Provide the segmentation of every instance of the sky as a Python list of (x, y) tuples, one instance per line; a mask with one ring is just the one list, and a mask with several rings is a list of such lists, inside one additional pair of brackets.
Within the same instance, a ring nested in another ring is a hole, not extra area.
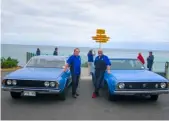
[(169, 0), (2, 0), (1, 7), (1, 35), (2, 43), (7, 44), (15, 44), (38, 45), (51, 45), (68, 46), (93, 47), (98, 45), (91, 37), (96, 34), (96, 29), (100, 28), (106, 30), (106, 34), (111, 38), (105, 45), (104, 43), (103, 47), (114, 48), (146, 49), (154, 49), (169, 50)]

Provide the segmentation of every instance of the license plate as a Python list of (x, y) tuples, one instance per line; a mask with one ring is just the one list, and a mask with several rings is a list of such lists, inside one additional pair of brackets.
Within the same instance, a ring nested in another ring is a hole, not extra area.
[(32, 91), (24, 91), (23, 94), (25, 96), (36, 96), (36, 92)]

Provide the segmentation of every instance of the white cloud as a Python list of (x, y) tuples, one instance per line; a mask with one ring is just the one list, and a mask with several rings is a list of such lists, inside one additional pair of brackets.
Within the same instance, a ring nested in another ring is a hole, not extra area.
[(53, 44), (77, 46), (89, 46), (92, 41), (90, 37), (94, 35), (97, 28), (102, 28), (106, 29), (107, 34), (112, 38), (109, 44), (113, 44), (113, 42), (156, 42), (169, 42), (169, 1), (167, 0), (113, 0), (96, 0), (98, 1), (90, 0), (2, 0), (2, 39), (3, 43), (10, 43), (33, 44), (48, 44), (53, 45)]

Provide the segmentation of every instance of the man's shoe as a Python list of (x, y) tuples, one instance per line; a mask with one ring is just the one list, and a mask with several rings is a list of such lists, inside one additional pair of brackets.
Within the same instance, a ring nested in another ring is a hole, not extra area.
[(72, 95), (73, 98), (77, 98), (76, 95)]
[(94, 92), (93, 91), (92, 98), (96, 98), (96, 93)]
[(76, 92), (76, 96), (79, 96), (78, 92), (77, 94)]
[(97, 91), (96, 96), (100, 96), (99, 91), (98, 93)]

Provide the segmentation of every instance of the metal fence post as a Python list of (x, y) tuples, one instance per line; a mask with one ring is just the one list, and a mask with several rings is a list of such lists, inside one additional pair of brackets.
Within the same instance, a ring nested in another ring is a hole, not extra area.
[(29, 52), (26, 52), (26, 64), (28, 62), (29, 58)]
[(165, 74), (167, 79), (169, 79), (169, 62), (166, 62), (165, 65)]

